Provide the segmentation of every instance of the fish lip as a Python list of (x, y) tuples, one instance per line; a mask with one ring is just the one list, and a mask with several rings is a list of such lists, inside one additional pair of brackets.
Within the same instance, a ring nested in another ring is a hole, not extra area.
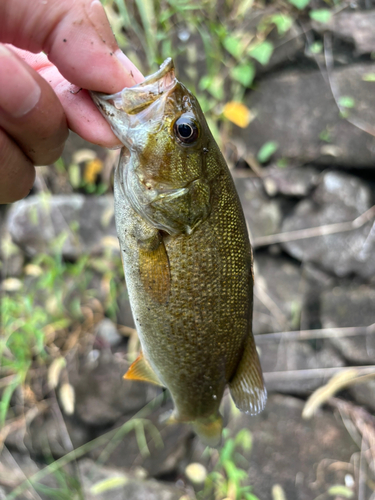
[(149, 76), (142, 82), (131, 87), (126, 87), (119, 92), (112, 94), (107, 94), (91, 91), (89, 91), (90, 95), (101, 112), (110, 119), (116, 119), (116, 112), (110, 113), (111, 107), (124, 112), (130, 115), (137, 114), (138, 109), (140, 111), (154, 102), (162, 95), (173, 89), (177, 83), (174, 70), (174, 64), (172, 58), (167, 58), (161, 65), (158, 71)]

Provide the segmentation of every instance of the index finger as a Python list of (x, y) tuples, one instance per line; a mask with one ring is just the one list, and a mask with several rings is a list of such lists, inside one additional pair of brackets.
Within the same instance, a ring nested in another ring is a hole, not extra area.
[(50, 60), (67, 80), (80, 87), (107, 93), (114, 93), (125, 87), (134, 85), (143, 80), (142, 74), (119, 49), (109, 24), (104, 10), (99, 0), (50, 0), (46, 2), (31, 2), (23, 0), (1, 0), (0, 5), (0, 16), (2, 20), (0, 28), (0, 41), (10, 43), (25, 50), (36, 53), (44, 51)]

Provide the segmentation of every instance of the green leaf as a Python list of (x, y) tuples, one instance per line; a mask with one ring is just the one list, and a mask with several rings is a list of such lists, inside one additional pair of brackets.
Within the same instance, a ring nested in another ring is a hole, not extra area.
[(332, 142), (332, 139), (331, 134), (328, 128), (326, 127), (325, 129), (321, 131), (319, 135), (319, 139), (323, 141), (328, 143)]
[(271, 157), (275, 152), (278, 149), (279, 145), (276, 141), (268, 141), (261, 147), (258, 153), (257, 158), (260, 163), (266, 163)]
[(341, 96), (338, 100), (339, 106), (341, 106), (347, 108), (354, 108), (355, 106), (355, 101), (352, 97), (348, 96)]
[(313, 43), (312, 43), (310, 47), (310, 52), (313, 54), (319, 54), (321, 53), (323, 49), (323, 45), (322, 42), (318, 41), (317, 41)]
[(236, 436), (235, 441), (236, 444), (241, 446), (243, 450), (249, 451), (251, 449), (252, 445), (252, 435), (251, 433), (248, 429), (244, 428), (240, 430)]
[(90, 491), (93, 495), (98, 495), (105, 492), (120, 488), (126, 484), (130, 480), (124, 476), (119, 476), (115, 477), (112, 477), (98, 482), (91, 486)]
[(269, 64), (268, 63), (272, 55), (273, 51), (274, 48), (272, 43), (267, 40), (264, 41), (248, 51), (249, 55), (255, 59), (260, 63), (263, 65)]
[(286, 33), (291, 27), (293, 23), (293, 19), (288, 15), (282, 14), (276, 14), (272, 16), (271, 15), (270, 21), (276, 25), (279, 34), (282, 35)]
[(375, 82), (375, 73), (368, 73), (364, 75), (363, 74), (362, 80), (364, 81), (371, 82)]
[(252, 83), (255, 76), (255, 68), (253, 64), (249, 62), (249, 63), (236, 66), (232, 71), (231, 74), (234, 80), (238, 81), (240, 83), (245, 87), (250, 87)]
[(332, 11), (328, 9), (318, 9), (314, 10), (311, 10), (309, 14), (311, 19), (321, 23), (328, 23), (330, 20), (332, 16)]
[(290, 3), (296, 7), (300, 10), (302, 10), (309, 4), (310, 0), (288, 0), (289, 2)]
[(233, 56), (237, 59), (241, 58), (243, 54), (243, 46), (242, 41), (235, 37), (229, 35), (229, 36), (225, 37), (222, 43), (227, 51)]
[(71, 164), (68, 169), (69, 175), (69, 180), (73, 188), (75, 188), (75, 189), (79, 187), (81, 183), (81, 174), (79, 166), (75, 164)]
[(328, 494), (332, 496), (340, 496), (346, 498), (351, 498), (354, 496), (354, 492), (349, 488), (343, 485), (333, 485), (335, 486), (331, 486), (328, 490)]

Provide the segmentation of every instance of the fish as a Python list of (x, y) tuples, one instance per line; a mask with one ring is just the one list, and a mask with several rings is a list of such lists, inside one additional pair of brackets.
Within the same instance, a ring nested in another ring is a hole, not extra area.
[(156, 73), (147, 77), (143, 82), (112, 95), (90, 92), (93, 100), (123, 146), (114, 176), (115, 217), (129, 299), (141, 347), (141, 354), (130, 366), (124, 379), (141, 380), (159, 385), (169, 390), (175, 407), (168, 422), (188, 423), (207, 446), (218, 447), (221, 442), (223, 422), (219, 409), (226, 385), (236, 406), (243, 412), (255, 415), (265, 408), (267, 393), (252, 331), (253, 285), (253, 258), (246, 222), (233, 179), (196, 98), (176, 77), (172, 58), (167, 58)]

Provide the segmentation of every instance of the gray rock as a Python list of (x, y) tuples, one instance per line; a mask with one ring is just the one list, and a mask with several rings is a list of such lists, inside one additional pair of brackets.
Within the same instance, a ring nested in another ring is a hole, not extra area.
[(75, 414), (84, 423), (91, 426), (101, 426), (114, 424), (122, 415), (131, 415), (140, 409), (160, 391), (156, 386), (142, 382), (124, 380), (123, 377), (130, 364), (107, 351), (100, 351), (97, 360), (93, 359), (82, 367), (77, 369), (69, 366), (69, 379), (74, 388), (76, 400)]
[(370, 412), (375, 413), (375, 378), (367, 381), (360, 384), (357, 384), (348, 388), (349, 392), (356, 403), (367, 408)]
[(179, 500), (184, 493), (181, 489), (169, 484), (152, 480), (145, 480), (141, 478), (137, 478), (134, 474), (126, 474), (120, 469), (97, 464), (93, 461), (89, 459), (84, 459), (79, 464), (79, 468), (82, 478), (85, 500)]
[[(370, 208), (372, 203), (370, 189), (364, 182), (353, 176), (337, 172), (328, 172), (322, 176), (320, 184), (310, 198), (302, 201), (296, 206), (292, 215), (285, 219), (282, 226), (282, 232), (285, 232), (343, 222), (350, 222)], [(324, 269), (341, 277), (355, 273), (364, 278), (370, 279), (375, 271), (375, 233), (372, 235), (372, 222), (370, 221), (358, 229), (283, 243), (284, 248), (290, 255), (303, 262), (312, 262)]]
[(252, 238), (256, 238), (260, 236), (265, 236), (279, 232), (280, 228), (282, 215), (280, 202), (277, 200), (270, 200), (265, 193), (263, 188), (262, 181), (256, 178), (234, 178), (235, 185), (240, 198), (246, 219), (249, 226)]
[(75, 419), (64, 416), (64, 426), (61, 421), (51, 409), (46, 409), (46, 411), (41, 413), (28, 424), (25, 433), (24, 442), (28, 450), (33, 456), (46, 457), (51, 455), (56, 459), (65, 455), (73, 448), (75, 449), (90, 441), (91, 437), (90, 431), (83, 425)]
[(96, 327), (96, 333), (99, 338), (106, 344), (113, 348), (122, 342), (123, 338), (118, 332), (116, 325), (108, 318), (104, 318)]
[(10, 235), (7, 230), (3, 229), (0, 235), (0, 270), (2, 278), (4, 279), (8, 277), (17, 277), (21, 275), (23, 268), (24, 261), (24, 257), (23, 253), (18, 246), (13, 243)]
[(125, 283), (125, 276), (124, 279), (124, 285), (118, 295), (117, 300), (117, 322), (119, 325), (123, 325), (131, 328), (135, 328), (135, 325), (131, 309), (128, 292)]
[[(320, 71), (310, 71), (306, 72), (290, 71), (277, 74), (263, 78), (256, 89), (248, 95), (246, 103), (256, 117), (246, 129), (235, 128), (233, 135), (241, 139), (246, 146), (248, 154), (256, 156), (262, 145), (269, 141), (276, 141), (279, 146), (273, 157), (275, 159), (282, 158), (299, 163), (311, 162), (350, 168), (359, 167), (373, 168), (375, 163), (375, 138), (342, 118), (328, 82), (323, 77)], [(375, 64), (357, 64), (333, 70), (332, 79), (340, 90), (339, 96), (352, 96), (356, 102), (355, 110), (350, 109), (351, 116), (356, 109), (360, 112), (361, 119), (367, 123), (370, 131), (375, 120), (375, 95), (371, 82), (362, 81), (362, 76), (367, 73), (375, 73)]]
[[(253, 417), (242, 414), (230, 421), (231, 436), (235, 436), (240, 429), (247, 428), (252, 432), (253, 444), (250, 452), (243, 453), (249, 464), (247, 483), (252, 486), (254, 494), (263, 500), (270, 500), (274, 498), (272, 494), (272, 486), (276, 484), (281, 485), (288, 500), (310, 500), (326, 492), (329, 487), (336, 484), (344, 484), (344, 477), (347, 471), (329, 468), (330, 460), (350, 462), (352, 454), (359, 451), (346, 429), (340, 420), (335, 417), (331, 411), (321, 411), (310, 420), (302, 420), (301, 413), (305, 403), (295, 398), (274, 395), (269, 398), (265, 409), (259, 416)], [(319, 465), (324, 481), (317, 481), (316, 468), (318, 463)]]
[[(375, 323), (375, 288), (364, 285), (359, 286), (354, 285), (346, 286), (336, 287), (323, 293), (321, 297), (321, 319), (323, 328), (342, 327), (368, 326)], [(356, 336), (341, 338), (332, 338), (330, 341), (349, 363), (362, 364), (373, 364), (375, 357), (375, 335), (374, 331), (369, 331), (367, 335)]]
[[(293, 60), (298, 53), (303, 52), (305, 45), (305, 36), (301, 28), (297, 23), (293, 23), (289, 30), (284, 34), (279, 34), (277, 28), (272, 29), (266, 39), (273, 44), (274, 50), (268, 63), (263, 65), (254, 60), (256, 67), (256, 75), (260, 76), (273, 70)], [(259, 29), (260, 23), (266, 19), (270, 19), (274, 14), (279, 14), (279, 10), (272, 5), (268, 5), (265, 9), (255, 9), (250, 17), (245, 15), (244, 24), (242, 28), (243, 32), (256, 36)]]
[(320, 32), (330, 31), (337, 37), (349, 42), (354, 43), (357, 55), (368, 54), (375, 51), (375, 34), (373, 28), (375, 24), (375, 10), (362, 10), (364, 11), (351, 12), (345, 11), (339, 12), (333, 16), (328, 23), (322, 23), (314, 22), (313, 25), (314, 29)]
[[(147, 444), (147, 449), (140, 450), (140, 442), (136, 433), (132, 429), (127, 433), (106, 461), (108, 465), (119, 467), (132, 468), (136, 466), (141, 467), (146, 470), (150, 476), (159, 476), (169, 474), (176, 470), (180, 462), (185, 459), (187, 452), (187, 444), (193, 435), (191, 428), (188, 424), (167, 424), (166, 421), (173, 407), (171, 401), (155, 409), (147, 415), (147, 424), (144, 428), (144, 433)], [(95, 459), (99, 456), (102, 450), (99, 448), (91, 453), (91, 457)], [(116, 426), (122, 422), (118, 422)]]
[(320, 173), (317, 169), (305, 166), (307, 167), (287, 168), (279, 168), (271, 167), (264, 170), (265, 175), (262, 178), (265, 190), (270, 197), (280, 194), (287, 196), (298, 197), (306, 197), (318, 183)]
[(284, 256), (271, 255), (267, 252), (255, 252), (254, 257), (254, 311), (253, 330), (255, 334), (267, 333), (271, 332), (298, 329), (300, 318), (300, 313), (303, 301), (303, 295), (301, 292), (302, 281), (301, 266)]
[(113, 196), (91, 197), (78, 194), (70, 195), (57, 195), (49, 197), (37, 196), (31, 196), (14, 204), (9, 213), (7, 221), (7, 227), (14, 242), (22, 248), (28, 255), (33, 256), (39, 253), (53, 253), (58, 237), (60, 242), (64, 234), (66, 238), (62, 245), (62, 255), (67, 258), (73, 259), (85, 252), (100, 253), (108, 246), (108, 236), (112, 237), (110, 244), (116, 237), (113, 202)]
[[(263, 342), (261, 336), (256, 339), (260, 354), (261, 365), (264, 373), (268, 392), (277, 392), (302, 396), (308, 396), (314, 390), (321, 386), (325, 378), (311, 372), (311, 377), (307, 377), (308, 373), (307, 370), (340, 367), (345, 365), (344, 361), (329, 344), (323, 348), (318, 350), (313, 348), (308, 342), (299, 341)], [(299, 370), (305, 375), (299, 378), (297, 374), (293, 376), (288, 377), (286, 372)], [(272, 376), (274, 372), (278, 372), (276, 376)]]

